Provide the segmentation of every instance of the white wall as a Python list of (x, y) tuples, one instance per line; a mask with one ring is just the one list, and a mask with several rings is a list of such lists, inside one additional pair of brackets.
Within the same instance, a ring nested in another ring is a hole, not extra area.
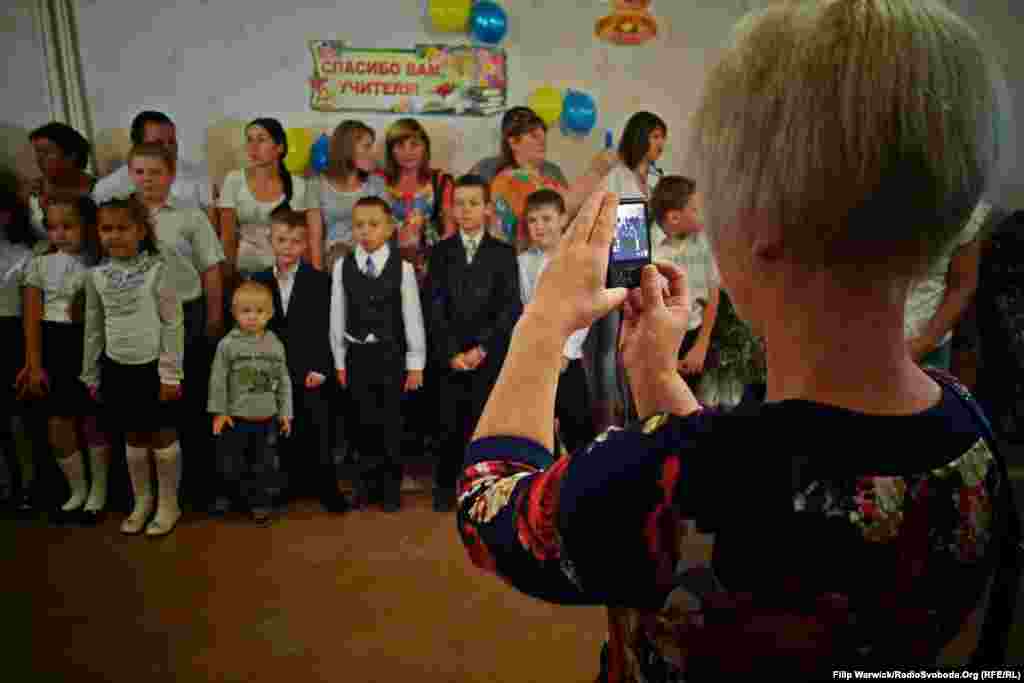
[[(169, 112), (179, 124), (183, 157), (202, 160), (207, 125), (225, 118), (250, 119), (259, 115), (277, 116), (287, 124), (332, 127), (346, 115), (309, 112), (307, 79), (313, 69), (306, 42), (314, 37), (343, 39), (358, 47), (405, 47), (421, 42), (460, 42), (461, 35), (431, 33), (423, 17), (423, 0), (180, 0), (172, 4), (153, 0), (81, 0), (78, 12), (86, 87), (92, 104), (96, 133), (127, 127), (135, 113), (147, 107)], [(548, 155), (573, 175), (601, 145), (603, 127), (620, 129), (630, 113), (642, 107), (660, 113), (670, 124), (670, 140), (664, 164), (669, 170), (686, 172), (685, 145), (688, 118), (695, 108), (704, 72), (736, 19), (749, 8), (770, 0), (654, 0), (653, 9), (660, 21), (661, 35), (652, 45), (628, 48), (605, 45), (592, 37), (593, 22), (609, 10), (608, 0), (500, 0), (509, 13), (511, 29), (502, 46), (509, 52), (510, 104), (523, 103), (532, 89), (547, 82), (593, 93), (600, 109), (597, 129), (589, 140), (564, 139), (556, 130), (551, 136)], [(0, 105), (0, 125), (30, 128), (49, 119), (42, 53), (36, 39), (29, 0), (17, 0), (5, 12), (0, 28), (9, 86)], [(992, 46), (1005, 68), (1018, 120), (1024, 123), (1024, 41), (1019, 40), (1024, 4), (1015, 0), (947, 0)], [(451, 169), (458, 172), (497, 149), (497, 119), (445, 119), (462, 135)], [(997, 203), (1024, 208), (1024, 136), (1017, 136), (1008, 149), (1008, 182), (994, 192)], [(361, 117), (380, 131), (395, 117), (377, 115)]]
[(20, 156), (16, 165), (24, 172), (32, 169), (24, 164), (32, 161), (24, 154), (28, 131), (49, 121), (50, 116), (49, 97), (46, 79), (44, 54), (38, 36), (31, 0), (8, 0), (0, 17), (0, 63), (5, 64), (6, 78), (3, 97), (0, 97), (0, 165), (11, 167), (16, 164), (15, 156)]
[[(96, 131), (127, 126), (134, 114), (145, 107), (168, 111), (178, 123), (182, 154), (193, 159), (202, 158), (205, 126), (226, 117), (247, 120), (260, 115), (276, 116), (287, 124), (333, 126), (348, 115), (310, 112), (307, 82), (313, 68), (306, 41), (317, 38), (344, 39), (356, 47), (410, 47), (423, 42), (465, 42), (463, 34), (431, 34), (423, 16), (423, 0), (377, 0), (373, 2), (296, 0), (182, 0), (174, 4), (153, 0), (94, 0), (83, 3), (78, 14), (86, 85), (92, 99)], [(510, 104), (524, 103), (531, 90), (546, 82), (587, 91), (598, 101), (599, 123), (589, 141), (567, 140), (556, 131), (551, 135), (549, 156), (574, 175), (603, 143), (603, 127), (621, 128), (629, 114), (643, 107), (661, 114), (670, 125), (670, 139), (665, 167), (681, 170), (686, 119), (694, 107), (705, 66), (746, 4), (745, 0), (720, 0), (714, 4), (695, 0), (657, 0), (652, 8), (661, 21), (661, 34), (654, 44), (626, 49), (599, 42), (592, 34), (596, 20), (609, 12), (609, 4), (599, 1), (501, 0), (510, 17), (510, 32), (502, 44), (509, 54)], [(498, 152), (498, 117), (486, 119), (448, 119), (461, 133), (461, 148), (456, 154), (451, 171), (464, 171), (479, 158)], [(380, 132), (394, 116), (359, 116)]]

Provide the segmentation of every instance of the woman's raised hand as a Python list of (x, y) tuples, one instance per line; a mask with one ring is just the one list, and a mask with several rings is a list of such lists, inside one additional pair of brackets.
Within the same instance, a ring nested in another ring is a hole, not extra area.
[(643, 268), (640, 288), (631, 291), (625, 305), (621, 343), (622, 360), (631, 382), (647, 382), (661, 378), (673, 377), (677, 374), (678, 354), (688, 325), (689, 313), (689, 296), (685, 272), (673, 263), (658, 262)]

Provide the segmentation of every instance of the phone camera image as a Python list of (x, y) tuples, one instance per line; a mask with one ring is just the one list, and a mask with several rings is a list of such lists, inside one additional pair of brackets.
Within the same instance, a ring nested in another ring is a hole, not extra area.
[(643, 266), (651, 262), (651, 250), (647, 209), (646, 201), (626, 199), (619, 202), (615, 234), (611, 248), (608, 276), (609, 286), (639, 287), (640, 272)]
[(641, 261), (650, 259), (650, 246), (647, 233), (648, 233), (646, 204), (639, 202), (634, 203), (621, 203), (618, 208), (616, 231), (612, 246), (612, 261), (617, 262)]

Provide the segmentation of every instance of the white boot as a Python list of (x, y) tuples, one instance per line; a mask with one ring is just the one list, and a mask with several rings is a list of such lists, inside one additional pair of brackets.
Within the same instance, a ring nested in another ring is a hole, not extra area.
[(158, 496), (157, 513), (146, 529), (146, 536), (161, 536), (171, 533), (181, 515), (178, 500), (178, 471), (179, 449), (178, 443), (176, 442), (166, 448), (154, 450), (156, 464), (158, 487)]
[(134, 505), (132, 513), (126, 518), (121, 527), (121, 531), (126, 534), (137, 534), (142, 531), (153, 508), (153, 502), (152, 481), (148, 453), (148, 449), (127, 445), (126, 450), (126, 459), (134, 496)]
[(58, 460), (59, 464), (71, 489), (71, 498), (63, 504), (61, 511), (68, 512), (79, 509), (85, 501), (88, 494), (88, 487), (86, 481), (84, 463), (81, 452), (77, 451), (69, 457)]
[(92, 447), (89, 451), (90, 458), (91, 484), (88, 499), (85, 504), (84, 509), (88, 512), (101, 512), (105, 507), (107, 492), (107, 481), (109, 465), (110, 449), (106, 447)]

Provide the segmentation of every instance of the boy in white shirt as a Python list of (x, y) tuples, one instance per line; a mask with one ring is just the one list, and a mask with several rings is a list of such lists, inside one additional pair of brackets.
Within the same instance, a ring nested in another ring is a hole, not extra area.
[(426, 354), (426, 339), (418, 286), (413, 269), (390, 244), (396, 228), (389, 205), (380, 197), (366, 197), (357, 201), (353, 209), (353, 235), (356, 242), (355, 250), (336, 263), (333, 275), (330, 334), (338, 382), (351, 392), (356, 422), (347, 432), (360, 456), (361, 470), (358, 504), (380, 502), (386, 512), (396, 512), (400, 507), (402, 417), (401, 410), (403, 392), (419, 390), (422, 385)]
[[(582, 363), (583, 346), (590, 328), (584, 328), (571, 334), (563, 349), (561, 373), (557, 388), (555, 409), (557, 436), (561, 436), (561, 442), (571, 454), (591, 441), (597, 435), (591, 418), (590, 399), (586, 377)], [(529, 195), (526, 202), (525, 215), (529, 245), (518, 257), (523, 307), (532, 299), (539, 278), (558, 245), (569, 220), (563, 197), (555, 190), (543, 189)]]

